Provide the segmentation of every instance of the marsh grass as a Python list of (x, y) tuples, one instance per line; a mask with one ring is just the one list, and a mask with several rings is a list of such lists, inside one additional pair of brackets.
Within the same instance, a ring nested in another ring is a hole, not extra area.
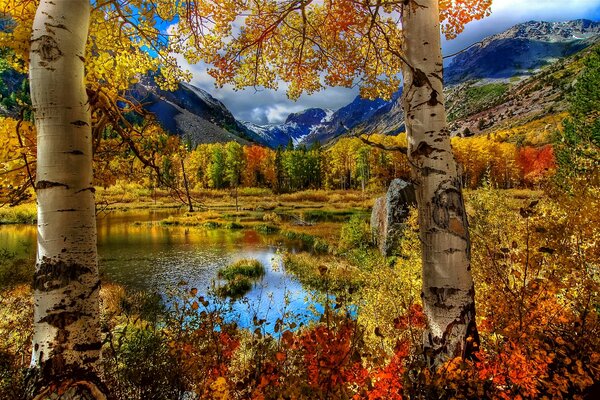
[(221, 268), (218, 272), (218, 276), (223, 279), (230, 280), (238, 276), (243, 276), (249, 278), (257, 278), (265, 274), (265, 269), (261, 262), (257, 260), (253, 259), (241, 259), (225, 267)]
[(255, 281), (265, 274), (265, 268), (261, 262), (255, 259), (241, 259), (225, 267), (221, 268), (218, 272), (218, 278), (226, 280), (225, 284), (217, 287), (216, 292), (218, 296), (225, 297), (238, 298), (244, 296), (252, 287)]
[(218, 287), (216, 290), (217, 295), (224, 297), (238, 298), (242, 297), (252, 288), (253, 284), (252, 280), (244, 276), (240, 275), (236, 275), (231, 279), (227, 281), (224, 285)]
[(35, 224), (37, 221), (37, 209), (35, 203), (28, 203), (10, 207), (6, 206), (0, 208), (0, 225), (5, 224)]

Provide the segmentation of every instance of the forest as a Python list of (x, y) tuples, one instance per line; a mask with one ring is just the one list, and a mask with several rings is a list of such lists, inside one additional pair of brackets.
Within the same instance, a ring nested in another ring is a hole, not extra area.
[[(0, 0), (0, 400), (18, 399), (171, 399), (176, 400), (385, 399), (597, 399), (600, 393), (600, 22), (584, 19), (552, 22), (515, 20), (516, 26), (463, 46), (450, 56), (446, 49), (474, 24), (492, 24), (498, 0)], [(301, 105), (323, 98), (323, 108), (293, 108), (283, 122), (242, 121), (239, 116), (259, 109), (263, 91), (280, 92)], [(327, 107), (335, 87), (353, 88), (359, 96), (333, 111)], [(238, 109), (246, 97), (254, 109)], [(209, 91), (200, 82), (210, 78)]]

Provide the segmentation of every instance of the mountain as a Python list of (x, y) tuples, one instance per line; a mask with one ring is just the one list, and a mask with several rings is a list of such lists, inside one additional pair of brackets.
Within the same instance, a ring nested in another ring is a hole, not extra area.
[[(291, 140), (294, 145), (304, 143), (306, 138), (311, 136), (314, 132), (322, 129), (330, 124), (334, 111), (326, 109), (314, 108), (310, 108), (301, 112), (290, 114), (286, 119), (285, 123), (261, 126), (250, 122), (242, 122), (246, 127), (260, 137), (259, 142), (266, 143), (271, 147), (286, 146)], [(311, 144), (318, 140), (311, 140)]]
[[(488, 106), (492, 106), (501, 101), (508, 90), (510, 80), (519, 81), (539, 71), (541, 67), (551, 64), (562, 58), (576, 53), (597, 42), (600, 36), (600, 23), (587, 20), (576, 20), (565, 22), (540, 22), (532, 21), (516, 25), (504, 32), (487, 38), (454, 57), (445, 70), (446, 92), (448, 100), (450, 120), (458, 120), (470, 113), (476, 115)], [(404, 131), (404, 117), (400, 101), (401, 89), (395, 93), (390, 101), (356, 98), (349, 104), (334, 112), (328, 121), (319, 123), (310, 129), (310, 133), (299, 140), (300, 143), (309, 144), (317, 141), (324, 143), (342, 136), (359, 132), (395, 134)], [(268, 131), (272, 133), (274, 138), (266, 141), (275, 140), (282, 126), (269, 126)], [(454, 124), (463, 130), (473, 125), (472, 121), (465, 126)], [(254, 131), (266, 128), (246, 125)]]
[(394, 104), (400, 97), (402, 91), (397, 91), (390, 101), (379, 99), (371, 100), (362, 98), (358, 96), (349, 104), (334, 112), (326, 123), (312, 129), (311, 133), (302, 140), (302, 143), (307, 144), (318, 142), (325, 143), (342, 135), (379, 115), (385, 115), (392, 108)]
[(543, 22), (531, 21), (517, 25), (504, 32), (487, 38), (455, 57), (445, 72), (445, 79), (447, 84), (456, 84), (472, 79), (497, 78), (509, 78), (519, 75), (530, 75), (536, 70), (543, 66), (575, 53), (587, 47), (599, 38), (600, 30), (600, 23), (587, 20), (576, 20), (565, 22)]
[(164, 129), (172, 134), (176, 134), (188, 141), (194, 146), (198, 144), (219, 142), (236, 141), (243, 144), (247, 144), (254, 139), (254, 132), (249, 132), (243, 125), (238, 122), (224, 104), (213, 97), (207, 92), (187, 83), (180, 83), (178, 88), (175, 92), (160, 90), (151, 78), (146, 78), (132, 87), (128, 95), (141, 102), (146, 110), (152, 113)]
[[(559, 74), (546, 72), (557, 66), (565, 69), (564, 74), (571, 74), (568, 57), (598, 42), (600, 35), (600, 24), (586, 19), (564, 22), (540, 22), (532, 21), (516, 25), (504, 32), (489, 37), (452, 58), (445, 70), (447, 108), (453, 132), (481, 132), (496, 124), (516, 118), (537, 115), (549, 109), (560, 110), (564, 108), (562, 99), (569, 81)], [(390, 101), (355, 98), (347, 105), (335, 111), (313, 108), (289, 115), (284, 124), (262, 125), (237, 121), (225, 105), (205, 91), (183, 82), (175, 92), (161, 91), (150, 77), (135, 85), (129, 92), (130, 96), (142, 102), (168, 132), (179, 135), (192, 144), (234, 141), (246, 144), (253, 142), (271, 147), (284, 146), (291, 140), (295, 145), (331, 141), (343, 136), (358, 133), (377, 133), (396, 134), (404, 130), (404, 118), (400, 101), (401, 90), (397, 91)], [(10, 114), (10, 96), (20, 84), (22, 77), (2, 69), (0, 66), (0, 114)]]
[[(567, 22), (528, 22), (516, 25), (505, 32), (489, 37), (455, 57), (445, 69), (447, 109), (452, 131), (456, 134), (465, 131), (475, 133), (485, 130), (502, 121), (513, 118), (538, 115), (551, 108), (556, 112), (564, 108), (563, 100), (564, 88), (556, 83), (552, 86), (543, 81), (544, 72), (553, 67), (564, 68), (571, 62), (568, 57), (588, 48), (600, 40), (600, 23), (587, 20), (576, 20)], [(390, 103), (382, 106), (381, 111), (367, 117), (352, 132), (396, 134), (404, 130), (404, 116), (398, 92)]]

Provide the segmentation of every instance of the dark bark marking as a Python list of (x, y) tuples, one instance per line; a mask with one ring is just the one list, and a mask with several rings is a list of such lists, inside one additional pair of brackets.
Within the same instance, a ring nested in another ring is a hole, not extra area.
[(431, 76), (435, 77), (435, 78), (441, 82), (443, 82), (443, 79), (441, 75), (437, 73), (431, 73)]
[(60, 209), (56, 211), (58, 212), (73, 212), (78, 210), (72, 208), (70, 209)]
[(411, 152), (411, 156), (414, 160), (415, 159), (422, 156), (424, 157), (428, 157), (434, 152), (438, 152), (442, 151), (431, 146), (426, 142), (425, 141), (421, 141), (417, 146), (415, 150)]
[(70, 32), (70, 30), (63, 24), (53, 24), (46, 22), (45, 25), (47, 28), (49, 27), (66, 30), (66, 31)]
[(41, 180), (43, 181), (38, 181), (36, 185), (36, 190), (47, 189), (47, 188), (58, 187), (64, 187), (68, 189), (69, 187), (68, 185), (61, 183), (49, 181), (47, 181)]
[(54, 38), (48, 35), (43, 35), (38, 38), (33, 40), (39, 42), (37, 49), (33, 50), (34, 52), (39, 53), (42, 60), (49, 62), (55, 61), (60, 58), (63, 54), (61, 50), (59, 49), (58, 44)]
[(462, 249), (454, 248), (449, 248), (443, 251), (445, 252), (443, 253), (450, 254), (461, 252), (463, 251)]
[(92, 272), (91, 268), (75, 263), (70, 263), (60, 260), (54, 261), (46, 257), (44, 257), (35, 272), (33, 286), (34, 290), (45, 291), (49, 291), (65, 287), (74, 281), (78, 281), (81, 276)]
[(76, 192), (76, 193), (80, 193), (85, 191), (89, 191), (88, 190), (92, 192), (93, 193), (95, 193), (95, 188), (93, 187), (88, 187), (83, 189), (82, 189)]
[(98, 341), (100, 342), (88, 343), (78, 343), (73, 346), (74, 351), (87, 351), (100, 350), (102, 347), (102, 342)]
[(435, 300), (434, 306), (438, 308), (442, 308), (448, 310), (449, 310), (455, 307), (445, 303), (448, 298), (453, 296), (461, 290), (455, 288), (441, 287), (430, 287), (429, 290), (433, 296), (435, 296), (436, 302)]
[(432, 174), (447, 175), (447, 172), (443, 170), (433, 168), (429, 167), (424, 167), (420, 169), (423, 176), (428, 176)]
[(89, 293), (83, 293), (78, 296), (79, 299), (83, 300), (88, 298), (95, 292), (100, 289), (101, 285), (101, 281), (100, 280), (96, 280), (98, 281), (92, 286), (88, 292)]
[(72, 125), (81, 126), (85, 126), (90, 125), (86, 122), (81, 120), (75, 120), (77, 121), (72, 121), (71, 123)]
[[(442, 103), (438, 100), (438, 92), (434, 90), (434, 91), (431, 92), (429, 102), (428, 100), (428, 105), (433, 107)], [(434, 116), (433, 114), (432, 116)]]
[(47, 323), (61, 330), (75, 322), (84, 316), (90, 316), (79, 312), (75, 312), (61, 311), (61, 312), (49, 314), (42, 318), (39, 322), (43, 323)]
[(464, 207), (460, 191), (454, 187), (452, 187), (439, 189), (432, 202), (433, 208), (433, 220), (436, 225), (443, 229), (447, 229), (461, 237), (465, 237), (466, 234), (464, 216)]
[(429, 81), (425, 72), (424, 72), (420, 69), (415, 69), (413, 72), (413, 86), (420, 88), (421, 87), (425, 86)]
[(66, 154), (77, 155), (83, 155), (84, 153), (82, 151), (78, 150), (74, 150), (66, 152), (65, 151)]

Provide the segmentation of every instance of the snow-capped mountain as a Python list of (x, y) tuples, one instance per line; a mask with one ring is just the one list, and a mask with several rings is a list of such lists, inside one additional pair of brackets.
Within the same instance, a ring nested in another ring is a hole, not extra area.
[(532, 21), (516, 25), (504, 32), (491, 36), (455, 57), (445, 71), (445, 79), (448, 84), (456, 84), (472, 79), (495, 78), (508, 78), (518, 75), (530, 75), (539, 68), (558, 59), (575, 53), (587, 47), (599, 38), (600, 32), (600, 23), (588, 20), (576, 20), (565, 22), (546, 22)]
[[(600, 23), (587, 20), (576, 20), (565, 22), (540, 22), (532, 21), (516, 25), (502, 33), (488, 37), (479, 44), (454, 57), (444, 72), (447, 85), (451, 86), (474, 80), (489, 79), (493, 80), (527, 76), (532, 74), (541, 67), (564, 57), (574, 54), (596, 42), (600, 36)], [(404, 116), (400, 102), (401, 90), (398, 90), (390, 101), (355, 98), (352, 102), (333, 113), (328, 122), (319, 124), (311, 129), (309, 134), (300, 138), (299, 143), (309, 144), (318, 141), (325, 143), (350, 132), (380, 132), (390, 134), (396, 134), (404, 130)], [(277, 129), (271, 127), (269, 132), (277, 133)]]
[[(290, 114), (284, 124), (274, 124), (261, 126), (250, 122), (242, 122), (246, 127), (261, 137), (262, 141), (268, 143), (270, 147), (286, 146), (290, 141), (296, 146), (305, 142), (306, 138), (323, 129), (331, 123), (334, 110), (315, 108), (311, 108), (301, 112)], [(311, 143), (317, 141), (312, 139)]]
[[(175, 92), (162, 91), (157, 87), (152, 78), (148, 77), (132, 87), (128, 95), (142, 102), (168, 132), (181, 136), (193, 145), (204, 143), (235, 141), (246, 143), (254, 142), (274, 148), (287, 145), (290, 140), (296, 145), (303, 144), (309, 145), (318, 141), (324, 144), (346, 134), (360, 132), (396, 134), (404, 129), (404, 119), (400, 99), (401, 91), (396, 92), (390, 101), (355, 98), (347, 105), (335, 111), (313, 108), (289, 115), (284, 124), (261, 126), (253, 123), (237, 121), (225, 105), (205, 91), (183, 82)], [(454, 57), (445, 69), (444, 75), (447, 85), (448, 105), (460, 104), (466, 99), (459, 96), (467, 90), (459, 90), (463, 86), (483, 85), (492, 82), (508, 83), (514, 77), (521, 78), (532, 75), (545, 65), (554, 63), (557, 59), (574, 54), (597, 42), (600, 37), (600, 23), (588, 20), (577, 20), (565, 22), (528, 22), (516, 25), (504, 32), (489, 37)], [(0, 77), (8, 91), (0, 96), (7, 96), (23, 83), (24, 77), (5, 70)], [(0, 115), (10, 115), (11, 110), (0, 107)]]

